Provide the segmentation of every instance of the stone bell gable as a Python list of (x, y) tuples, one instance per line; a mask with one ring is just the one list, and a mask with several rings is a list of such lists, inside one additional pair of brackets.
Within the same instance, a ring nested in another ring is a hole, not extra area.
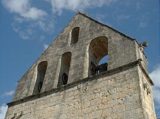
[(16, 118), (25, 119), (108, 119), (112, 118), (117, 119), (156, 119), (152, 95), (152, 87), (153, 83), (148, 74), (147, 67), (147, 59), (144, 53), (144, 49), (143, 44), (139, 44), (136, 40), (106, 25), (101, 23), (82, 13), (77, 13), (68, 25), (57, 37), (54, 41), (43, 53), (39, 58), (24, 75), (19, 81), (13, 101), (7, 104), (9, 107), (7, 112), (6, 119), (18, 119)]

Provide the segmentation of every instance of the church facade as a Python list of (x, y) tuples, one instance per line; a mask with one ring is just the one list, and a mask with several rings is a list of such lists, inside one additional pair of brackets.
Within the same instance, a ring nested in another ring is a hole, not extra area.
[(152, 93), (152, 87), (153, 83), (148, 74), (147, 67), (147, 59), (144, 52), (145, 43), (141, 44), (128, 36), (106, 25), (101, 23), (82, 13), (77, 13), (66, 28), (59, 35), (49, 47), (42, 54), (39, 58), (23, 76), (19, 82), (16, 91), (13, 101), (8, 104), (8, 110), (5, 119), (156, 119)]

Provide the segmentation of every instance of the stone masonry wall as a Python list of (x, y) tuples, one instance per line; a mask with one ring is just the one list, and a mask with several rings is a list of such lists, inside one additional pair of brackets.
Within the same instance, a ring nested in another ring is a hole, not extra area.
[(153, 102), (152, 87), (150, 83), (151, 82), (148, 82), (147, 78), (142, 71), (140, 67), (139, 70), (140, 83), (139, 81), (141, 93), (139, 94), (141, 95), (142, 107), (144, 111), (145, 119), (156, 119), (155, 110), (154, 104)]
[[(88, 49), (91, 41), (97, 37), (101, 36), (105, 36), (108, 40), (108, 53), (109, 57), (108, 66), (108, 70), (110, 70), (124, 65), (134, 61), (138, 59), (136, 55), (135, 45), (135, 41), (122, 34), (117, 31), (113, 30), (113, 29), (101, 24), (86, 16), (81, 14), (77, 14), (63, 31), (55, 40), (49, 47), (39, 58), (25, 74), (21, 79), (18, 84), (16, 92), (14, 97), (14, 101), (17, 100), (33, 95), (33, 90), (35, 85), (37, 74), (37, 68), (38, 64), (42, 61), (47, 61), (48, 65), (43, 84), (41, 92), (44, 92), (52, 89), (57, 88), (58, 81), (61, 64), (61, 59), (62, 55), (66, 52), (70, 52), (72, 53), (71, 62), (69, 73), (68, 83), (71, 83), (88, 77), (89, 67), (89, 49)], [(79, 38), (77, 43), (72, 45), (70, 44), (71, 36), (71, 32), (74, 27), (80, 27)]]
[[(16, 117), (20, 116), (20, 119), (146, 119), (148, 118), (144, 118), (142, 106), (141, 106), (139, 78), (138, 74), (138, 70), (137, 66), (127, 70), (117, 73), (113, 75), (105, 76), (105, 74), (100, 77), (90, 81), (83, 83), (78, 84), (78, 85), (60, 92), (54, 93), (50, 95), (20, 104), (13, 106), (9, 107), (7, 114), (5, 119), (10, 119), (15, 116)], [(155, 119), (153, 116), (148, 119)]]

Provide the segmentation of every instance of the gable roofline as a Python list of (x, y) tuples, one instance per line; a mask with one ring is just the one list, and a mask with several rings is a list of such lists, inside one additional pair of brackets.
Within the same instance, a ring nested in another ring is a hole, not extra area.
[(101, 22), (100, 22), (93, 18), (89, 16), (84, 13), (80, 12), (77, 12), (76, 15), (82, 15), (82, 16), (87, 18), (91, 20), (92, 21), (96, 22), (96, 23), (106, 27), (116, 32), (117, 33), (118, 33), (123, 36), (133, 41), (137, 41), (135, 42), (139, 45), (138, 41), (135, 39), (121, 32), (114, 28), (112, 28), (112, 27), (105, 24)]

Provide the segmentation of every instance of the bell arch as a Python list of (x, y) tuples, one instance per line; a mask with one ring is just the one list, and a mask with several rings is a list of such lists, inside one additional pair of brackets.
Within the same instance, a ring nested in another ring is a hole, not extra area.
[(45, 76), (47, 68), (48, 62), (47, 61), (43, 61), (39, 63), (37, 69), (37, 76), (35, 85), (34, 89), (33, 94), (37, 94), (40, 93), (42, 88)]
[(95, 38), (90, 42), (89, 49), (89, 69), (88, 73), (90, 73), (87, 75), (92, 76), (98, 74), (102, 72), (107, 71), (108, 63), (107, 64), (108, 60), (108, 39), (104, 36), (100, 36)]
[(58, 83), (57, 87), (64, 85), (66, 85), (68, 83), (68, 79), (70, 67), (71, 59), (71, 54), (72, 56), (71, 52), (67, 52), (63, 54), (61, 60), (61, 66), (60, 70)]

